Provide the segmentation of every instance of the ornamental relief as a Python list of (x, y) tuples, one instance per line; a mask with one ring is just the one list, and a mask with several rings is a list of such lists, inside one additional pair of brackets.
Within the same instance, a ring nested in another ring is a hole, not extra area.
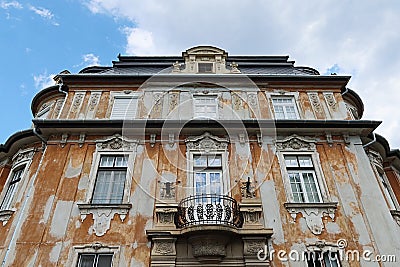
[(323, 221), (323, 216), (329, 216), (334, 222), (335, 216), (335, 212), (337, 208), (337, 203), (285, 203), (284, 205), (290, 214), (294, 222), (296, 222), (297, 213), (301, 213), (306, 222), (308, 229), (315, 235), (320, 235), (323, 231), (325, 227)]
[(173, 111), (178, 105), (179, 97), (179, 93), (177, 92), (173, 92), (169, 94), (169, 112)]
[(93, 218), (93, 224), (91, 228), (96, 236), (103, 236), (110, 229), (111, 221), (117, 213), (122, 221), (123, 222), (131, 207), (131, 204), (119, 204), (114, 207), (100, 206), (94, 206), (90, 204), (78, 204), (81, 220), (82, 222), (86, 219), (87, 215), (92, 214)]
[(324, 114), (322, 104), (321, 106), (320, 99), (317, 92), (311, 92), (313, 93), (308, 93), (310, 101), (312, 105), (314, 110), (317, 114), (322, 115)]
[(155, 240), (154, 245), (153, 254), (157, 255), (168, 255), (175, 254), (175, 242), (172, 238), (172, 240)]
[(250, 255), (254, 256), (258, 254), (258, 252), (264, 250), (265, 246), (265, 241), (263, 240), (255, 240), (247, 241), (247, 239), (244, 243), (245, 249), (244, 251), (245, 255)]
[(225, 256), (226, 254), (225, 249), (226, 243), (224, 242), (220, 242), (215, 239), (211, 238), (212, 239), (207, 239), (199, 240), (195, 242), (192, 242), (193, 256), (196, 257), (217, 256)]
[(32, 149), (28, 150), (24, 150), (26, 151), (21, 150), (12, 158), (13, 162), (12, 167), (13, 167), (24, 161), (28, 161), (32, 159), (34, 155), (35, 151)]
[(331, 92), (327, 93), (323, 93), (325, 99), (328, 104), (328, 105), (333, 111), (337, 111), (338, 107), (336, 100), (333, 93)]
[(130, 150), (130, 151), (135, 149), (139, 141), (135, 140), (126, 140), (125, 138), (118, 134), (116, 134), (110, 138), (103, 141), (97, 141), (96, 144), (97, 151), (108, 150), (121, 150), (125, 151), (126, 150)]
[(214, 136), (207, 132), (206, 131), (203, 135), (194, 137), (188, 137), (185, 141), (187, 145), (187, 149), (190, 150), (203, 150), (208, 153), (209, 151), (216, 150), (226, 150), (228, 146), (228, 142), (229, 142), (227, 138), (221, 138)]
[(56, 119), (57, 118), (59, 117), (61, 110), (62, 107), (64, 102), (64, 99), (60, 99), (56, 101), (56, 103), (53, 115), (52, 117)]
[(72, 105), (71, 107), (70, 114), (76, 114), (81, 106), (83, 102), (83, 100), (86, 94), (86, 92), (78, 92), (80, 93), (75, 93)]
[(316, 149), (315, 140), (312, 140), (304, 138), (294, 134), (294, 135), (288, 137), (282, 140), (277, 140), (276, 142), (276, 146), (278, 150), (302, 151), (315, 151)]
[(101, 93), (102, 92), (93, 92), (90, 97), (89, 102), (89, 104), (88, 111), (93, 112), (95, 109), (100, 99)]

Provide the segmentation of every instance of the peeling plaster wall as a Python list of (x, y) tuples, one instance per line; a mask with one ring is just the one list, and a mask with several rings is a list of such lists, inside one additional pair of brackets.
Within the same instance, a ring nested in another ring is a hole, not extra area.
[[(175, 135), (174, 145), (157, 142), (153, 147), (143, 141), (137, 147), (131, 186), (129, 190), (129, 203), (132, 207), (123, 221), (117, 213), (111, 218), (110, 227), (104, 235), (96, 236), (93, 228), (94, 217), (91, 213), (82, 220), (78, 204), (86, 202), (91, 195), (88, 191), (93, 158), (96, 148), (95, 141), (111, 136), (87, 136), (85, 143), (79, 147), (76, 132), (63, 147), (60, 143), (60, 134), (51, 136), (45, 153), (36, 153), (28, 170), (26, 178), (18, 189), (14, 205), (16, 210), (9, 222), (4, 226), (0, 226), (0, 261), (4, 258), (8, 247), (7, 264), (17, 266), (72, 266), (75, 253), (74, 248), (99, 242), (107, 246), (119, 246), (118, 254), (119, 266), (148, 266), (151, 246), (146, 235), (146, 230), (153, 228), (155, 199), (159, 197), (161, 179), (176, 183), (176, 202), (187, 196), (187, 165), (184, 137)], [(240, 181), (250, 177), (262, 202), (264, 227), (273, 229), (273, 234), (268, 246), (276, 251), (305, 250), (305, 244), (323, 240), (333, 243), (342, 238), (348, 240), (348, 249), (372, 249), (375, 253), (400, 255), (399, 227), (390, 215), (369, 162), (358, 137), (352, 136), (348, 145), (339, 137), (335, 137), (335, 144), (328, 144), (325, 137), (316, 136), (318, 156), (330, 201), (339, 202), (334, 221), (328, 216), (323, 216), (322, 220), (325, 228), (319, 236), (311, 232), (303, 215), (298, 214), (295, 221), (284, 206), (288, 199), (284, 184), (284, 179), (274, 146), (275, 139), (264, 135), (262, 144), (246, 140), (242, 142), (237, 134), (230, 142), (228, 151), (231, 194), (236, 200), (241, 201)], [(111, 92), (136, 91), (138, 87), (123, 87), (104, 90), (72, 86), (59, 117), (65, 119), (104, 119), (110, 116), (113, 102)], [(191, 119), (193, 115), (192, 92), (174, 92), (177, 96), (165, 95), (159, 99), (156, 94), (162, 93), (150, 91), (140, 95), (138, 117)], [(273, 109), (264, 91), (251, 96), (245, 92), (222, 92), (219, 97), (219, 115), (221, 119), (231, 119), (233, 110), (242, 119), (254, 118), (255, 114), (265, 119), (271, 119)], [(329, 99), (321, 92), (316, 92), (315, 104), (303, 87), (298, 94), (299, 113), (302, 119), (347, 119), (347, 110), (339, 91), (332, 91), (333, 99)], [(4, 190), (11, 166), (5, 164), (0, 166), (0, 190)], [(298, 262), (282, 262), (275, 258), (272, 266), (305, 266)], [(347, 266), (361, 266), (356, 261)], [(294, 90), (285, 88), (286, 92), (298, 92)], [(253, 112), (249, 112), (249, 104), (253, 107)], [(376, 262), (367, 266), (380, 266)], [(29, 201), (22, 207), (27, 196)], [(22, 219), (17, 229), (18, 218)], [(254, 140), (257, 136), (249, 136)], [(250, 103), (251, 97), (255, 102)], [(279, 90), (275, 88), (268, 91)]]
[[(139, 101), (137, 113), (137, 118), (170, 118), (191, 119), (193, 116), (193, 94), (200, 95), (202, 93), (177, 90), (169, 93), (166, 91), (151, 91), (145, 92), (139, 97)], [(79, 119), (108, 118), (111, 113), (113, 101), (110, 91), (87, 88), (74, 89), (72, 86), (69, 91), (68, 96), (61, 112), (60, 118)], [(271, 118), (272, 105), (270, 99), (265, 98), (265, 93), (261, 92), (253, 92), (247, 93), (243, 91), (235, 90), (218, 93), (219, 119), (230, 119), (234, 117), (242, 119), (256, 118), (269, 119)], [(313, 90), (317, 97), (312, 97), (303, 89), (289, 90), (285, 87), (284, 92), (298, 94), (297, 104), (300, 117), (306, 119), (348, 119), (348, 112), (345, 104), (339, 92), (333, 90), (322, 93)], [(124, 91), (129, 91), (142, 93), (141, 88), (133, 87), (127, 87), (125, 88), (110, 88), (111, 92), (124, 94)], [(278, 87), (264, 92), (273, 92), (282, 90)], [(175, 100), (171, 100), (171, 94), (174, 94)], [(273, 93), (273, 95), (278, 95), (281, 93)], [(175, 108), (174, 112), (170, 112)]]

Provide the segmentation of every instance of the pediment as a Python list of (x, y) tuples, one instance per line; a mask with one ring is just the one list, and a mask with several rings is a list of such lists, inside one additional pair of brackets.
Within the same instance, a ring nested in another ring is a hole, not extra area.
[(209, 132), (205, 132), (205, 133), (199, 136), (196, 136), (188, 137), (185, 141), (188, 149), (193, 150), (202, 150), (206, 152), (208, 152), (214, 150), (226, 150), (229, 142), (228, 138), (222, 138), (215, 136), (211, 135)]
[(191, 48), (183, 52), (183, 57), (185, 57), (189, 55), (223, 55), (227, 56), (227, 52), (225, 50), (212, 46), (197, 46), (192, 48)]
[(303, 137), (299, 136), (295, 134), (278, 141), (277, 139), (276, 144), (278, 150), (300, 151), (314, 151), (316, 148), (315, 144), (315, 140), (309, 139), (305, 137)]
[(129, 140), (118, 134), (116, 134), (111, 137), (104, 140), (102, 140), (96, 141), (96, 146), (98, 151), (105, 150), (121, 150), (123, 151), (128, 150), (132, 150), (137, 146), (138, 142), (137, 140)]

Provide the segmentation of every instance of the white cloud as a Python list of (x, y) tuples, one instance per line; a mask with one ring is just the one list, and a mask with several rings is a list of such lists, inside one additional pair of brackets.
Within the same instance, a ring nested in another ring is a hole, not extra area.
[(227, 0), (215, 1), (211, 0), (195, 1), (174, 0), (162, 1), (116, 0), (112, 1), (100, 0), (83, 0), (92, 13), (109, 15), (117, 19), (130, 20), (135, 27), (124, 27), (126, 36), (126, 54), (151, 54), (178, 55), (189, 47), (201, 44), (211, 44), (225, 49), (232, 55), (252, 54), (265, 55), (289, 55), (296, 60), (296, 65), (304, 65), (316, 68), (323, 74), (330, 70), (336, 65), (335, 71), (339, 75), (353, 75), (348, 87), (358, 92), (365, 104), (364, 119), (383, 120), (383, 124), (376, 130), (387, 138), (392, 147), (400, 147), (400, 139), (396, 137), (400, 129), (399, 120), (393, 115), (399, 113), (400, 94), (396, 91), (400, 81), (398, 73), (400, 66), (400, 32), (397, 28), (400, 23), (400, 2), (392, 0), (374, 1), (336, 1), (332, 0), (322, 1), (317, 0), (303, 1), (241, 1)]
[(54, 16), (50, 10), (40, 7), (38, 7), (30, 6), (29, 9), (38, 15), (46, 19), (52, 19)]
[(29, 8), (32, 11), (36, 14), (43, 18), (44, 19), (51, 21), (52, 24), (56, 26), (59, 26), (59, 23), (55, 22), (54, 18), (54, 14), (48, 9), (41, 7), (37, 7), (30, 5)]
[(127, 27), (122, 30), (126, 34), (127, 38), (126, 52), (129, 54), (140, 55), (145, 55), (154, 54), (155, 52), (155, 48), (153, 38), (153, 36), (151, 32), (138, 28), (129, 28)]
[(33, 75), (33, 78), (35, 87), (37, 90), (41, 90), (47, 87), (55, 85), (55, 81), (53, 79), (55, 76), (55, 74), (47, 74), (47, 71), (44, 72), (44, 73), (36, 75)]
[(0, 7), (3, 9), (11, 9), (9, 8), (21, 9), (23, 8), (22, 4), (16, 1), (8, 1), (10, 2), (5, 1), (1, 1), (0, 3)]
[(83, 62), (81, 65), (87, 66), (91, 66), (100, 65), (100, 62), (99, 57), (91, 53), (90, 53), (82, 56)]

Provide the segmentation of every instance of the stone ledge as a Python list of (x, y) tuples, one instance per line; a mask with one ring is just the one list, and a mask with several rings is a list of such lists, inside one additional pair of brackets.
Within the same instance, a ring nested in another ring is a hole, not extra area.
[(284, 207), (289, 211), (294, 223), (296, 220), (297, 214), (300, 212), (305, 219), (308, 227), (313, 234), (317, 235), (321, 234), (324, 228), (324, 224), (323, 223), (322, 218), (327, 215), (333, 220), (335, 219), (335, 212), (337, 208), (338, 204), (337, 202), (328, 202), (324, 203), (284, 203)]
[(14, 210), (0, 210), (0, 221), (2, 221), (2, 225), (5, 226), (10, 219), (13, 214), (16, 211)]
[(124, 221), (125, 217), (133, 205), (129, 203), (123, 204), (95, 204), (79, 203), (78, 206), (80, 213), (81, 221), (84, 221), (88, 214), (92, 214), (94, 222), (92, 227), (96, 236), (103, 236), (107, 231), (110, 227), (110, 223), (113, 218), (115, 214), (118, 214), (121, 220)]

